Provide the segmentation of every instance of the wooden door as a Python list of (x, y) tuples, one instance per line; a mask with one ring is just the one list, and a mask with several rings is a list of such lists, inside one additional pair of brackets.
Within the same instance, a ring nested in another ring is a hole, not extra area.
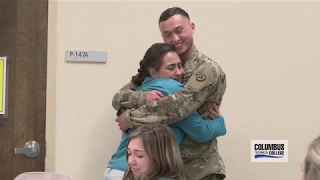
[[(13, 180), (18, 174), (29, 171), (44, 171), (45, 161), (45, 133), (46, 111), (46, 96), (47, 50), (48, 5), (48, 0), (0, 0), (0, 56), (8, 56), (8, 76), (7, 83), (8, 87), (7, 112), (5, 116), (0, 116), (0, 180)], [(23, 154), (16, 154), (12, 152), (12, 148), (24, 148), (25, 142), (35, 140), (40, 146), (40, 154), (34, 158), (30, 158)]]

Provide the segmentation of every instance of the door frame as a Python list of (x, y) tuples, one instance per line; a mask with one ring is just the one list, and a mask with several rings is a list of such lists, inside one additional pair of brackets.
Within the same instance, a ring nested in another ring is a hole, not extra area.
[(46, 99), (47, 97), (46, 106), (46, 146), (45, 167), (45, 171), (50, 172), (55, 172), (55, 131), (56, 109), (56, 79), (57, 47), (57, 0), (48, 0), (48, 36), (47, 47), (48, 45), (47, 52), (47, 86)]

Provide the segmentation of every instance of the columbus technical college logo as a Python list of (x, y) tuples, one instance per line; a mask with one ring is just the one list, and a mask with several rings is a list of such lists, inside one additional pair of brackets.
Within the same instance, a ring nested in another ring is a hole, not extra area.
[(288, 162), (288, 140), (251, 140), (251, 162)]

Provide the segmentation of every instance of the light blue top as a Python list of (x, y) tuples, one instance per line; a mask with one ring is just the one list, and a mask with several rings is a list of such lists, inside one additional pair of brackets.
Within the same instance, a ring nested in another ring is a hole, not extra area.
[[(200, 143), (208, 142), (220, 136), (224, 136), (226, 133), (226, 129), (224, 119), (221, 115), (213, 120), (203, 120), (197, 111), (196, 111), (183, 120), (175, 123), (169, 124), (169, 126), (173, 131), (175, 135), (177, 142), (178, 146), (180, 146), (186, 136), (187, 136)], [(182, 90), (184, 87), (184, 85), (172, 79), (166, 78), (157, 78), (147, 77), (142, 84), (137, 90), (146, 91), (157, 90), (162, 92), (164, 97)], [(128, 140), (129, 135), (135, 130), (131, 128), (128, 132), (122, 133), (122, 138), (119, 146), (117, 150), (109, 162), (108, 168), (116, 169), (124, 171), (128, 168), (126, 157), (126, 151)]]

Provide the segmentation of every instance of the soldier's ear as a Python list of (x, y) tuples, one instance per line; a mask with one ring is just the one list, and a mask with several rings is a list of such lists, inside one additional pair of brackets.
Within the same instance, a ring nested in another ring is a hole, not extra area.
[(191, 31), (193, 35), (195, 32), (195, 24), (191, 22)]

